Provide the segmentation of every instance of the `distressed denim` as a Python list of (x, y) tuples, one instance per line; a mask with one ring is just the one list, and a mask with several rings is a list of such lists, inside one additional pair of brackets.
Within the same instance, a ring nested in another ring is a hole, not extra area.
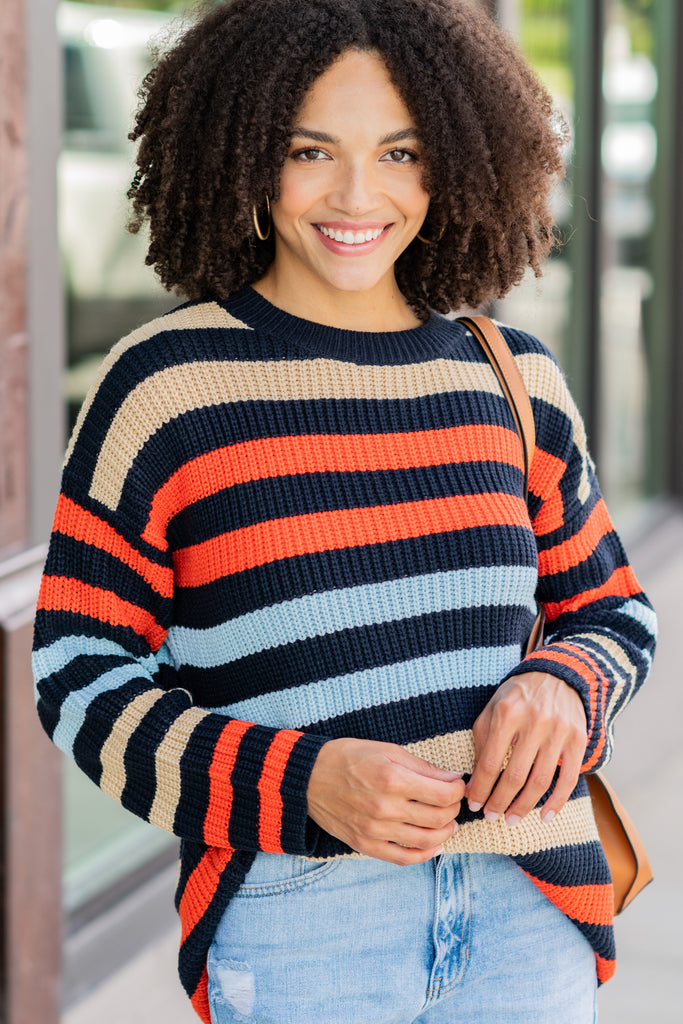
[(486, 854), (446, 855), (421, 866), (399, 867), (375, 860), (342, 858), (318, 863), (290, 855), (259, 854), (245, 882), (228, 907), (217, 930), (208, 958), (209, 992), (213, 1024), (531, 1024), (593, 1024), (597, 1019), (595, 957), (589, 944), (579, 931), (507, 857)]

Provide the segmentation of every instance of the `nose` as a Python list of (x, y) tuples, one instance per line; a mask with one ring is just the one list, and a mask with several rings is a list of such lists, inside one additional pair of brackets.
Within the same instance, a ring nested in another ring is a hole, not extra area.
[(382, 198), (379, 190), (375, 168), (359, 160), (340, 166), (339, 170), (333, 189), (328, 198), (330, 205), (339, 210), (355, 216), (367, 213), (379, 208), (382, 203)]

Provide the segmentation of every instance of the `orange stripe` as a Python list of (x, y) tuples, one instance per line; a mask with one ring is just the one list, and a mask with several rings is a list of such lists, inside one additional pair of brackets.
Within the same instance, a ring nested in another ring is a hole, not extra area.
[(205, 967), (201, 978), (197, 988), (191, 998), (191, 1004), (194, 1010), (204, 1024), (211, 1024), (211, 1016), (208, 992), (208, 973)]
[(284, 853), (281, 843), (281, 836), (283, 804), (280, 789), (291, 751), (302, 734), (291, 730), (281, 730), (275, 736), (265, 757), (258, 785), (260, 801), (259, 847), (266, 852)]
[(255, 480), (288, 475), (329, 472), (368, 472), (403, 469), (457, 462), (486, 461), (505, 462), (522, 468), (521, 450), (517, 434), (509, 429), (492, 426), (466, 426), (427, 431), (370, 435), (315, 435), (268, 438), (239, 443), (199, 456), (179, 468), (160, 489), (154, 497), (143, 539), (163, 550), (167, 547), (165, 532), (169, 521), (184, 508), (223, 489)]
[(562, 526), (564, 522), (564, 502), (559, 487), (559, 482), (566, 468), (565, 462), (536, 446), (531, 466), (529, 488), (531, 492), (541, 498), (543, 503), (533, 523), (534, 531), (537, 536), (542, 536), (552, 532)]
[(599, 587), (579, 593), (561, 602), (544, 604), (547, 620), (551, 622), (562, 614), (576, 611), (587, 606), (594, 601), (611, 596), (629, 597), (642, 593), (641, 588), (630, 566), (625, 566), (615, 570), (604, 584)]
[(601, 499), (596, 505), (582, 528), (571, 538), (545, 551), (539, 553), (539, 575), (544, 576), (559, 573), (578, 565), (592, 555), (602, 538), (613, 531), (613, 526), (604, 503)]
[(116, 530), (104, 521), (89, 512), (64, 495), (60, 495), (58, 502), (53, 525), (54, 531), (103, 550), (134, 570), (156, 591), (163, 597), (171, 597), (173, 592), (173, 573), (171, 568), (158, 565), (143, 556), (124, 540)]
[(233, 790), (231, 780), (240, 743), (246, 732), (252, 727), (252, 723), (234, 719), (227, 723), (221, 733), (215, 746), (212, 760), (209, 770), (210, 787), (208, 804), (204, 825), (204, 840), (207, 844), (222, 847), (228, 844), (228, 829), (232, 806)]
[(616, 969), (616, 960), (607, 960), (601, 957), (596, 953), (597, 976), (601, 983), (603, 983), (609, 980), (614, 976)]
[(179, 912), (182, 929), (181, 943), (188, 937), (207, 911), (215, 895), (223, 872), (234, 854), (234, 850), (227, 846), (222, 848), (210, 847), (204, 854), (188, 878), (180, 901)]
[(591, 885), (563, 886), (549, 883), (529, 875), (536, 886), (555, 906), (568, 916), (585, 924), (610, 926), (613, 921), (614, 909), (614, 897), (612, 883)]
[(145, 638), (154, 652), (158, 651), (162, 645), (166, 636), (166, 631), (150, 613), (136, 605), (124, 600), (111, 591), (88, 585), (72, 578), (44, 576), (41, 585), (37, 609), (51, 611), (66, 611), (83, 615), (109, 625), (130, 627), (140, 636)]
[(180, 586), (191, 587), (204, 585), (225, 576), (289, 557), (349, 547), (356, 547), (483, 526), (515, 524), (528, 518), (524, 499), (506, 494), (479, 494), (401, 503), (396, 505), (319, 512), (273, 520), (238, 529), (178, 551), (175, 556), (176, 580)]

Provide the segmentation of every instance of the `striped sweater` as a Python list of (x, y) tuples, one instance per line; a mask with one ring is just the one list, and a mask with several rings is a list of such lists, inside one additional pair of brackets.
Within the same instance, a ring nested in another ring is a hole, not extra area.
[[(99, 786), (132, 812), (182, 838), (177, 904), (182, 922), (179, 974), (199, 1016), (209, 1022), (205, 959), (216, 925), (259, 850), (325, 858), (352, 852), (307, 818), (306, 784), (320, 746), (332, 737), (353, 736), (399, 743), (436, 764), (469, 773), (473, 766), (472, 724), (503, 679), (520, 671), (547, 670), (577, 689), (585, 706), (589, 734), (582, 771), (598, 769), (610, 756), (613, 721), (647, 675), (654, 644), (654, 615), (628, 563), (598, 491), (582, 424), (555, 361), (538, 341), (518, 331), (503, 329), (532, 399), (537, 434), (528, 505), (524, 502), (522, 450), (507, 402), (478, 344), (462, 325), (436, 315), (414, 330), (381, 334), (346, 332), (298, 320), (246, 289), (226, 302), (193, 302), (134, 332), (110, 352), (83, 408), (69, 447), (36, 619), (34, 662), (39, 714), (47, 733)], [(568, 804), (550, 825), (540, 823), (540, 805), (514, 829), (463, 808), (448, 850), (507, 853), (584, 933), (594, 948), (600, 981), (614, 972), (611, 885), (582, 776)], [(521, 660), (539, 598), (549, 623), (544, 647)]]

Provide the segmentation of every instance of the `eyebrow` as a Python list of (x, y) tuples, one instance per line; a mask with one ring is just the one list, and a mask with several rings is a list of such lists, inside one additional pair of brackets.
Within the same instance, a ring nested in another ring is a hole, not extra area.
[[(303, 126), (295, 126), (292, 131), (292, 139), (296, 137), (308, 139), (324, 144), (341, 145), (341, 140), (326, 133), (308, 129)], [(382, 146), (401, 142), (409, 140), (418, 140), (420, 136), (416, 128), (405, 128), (389, 134), (380, 139), (378, 145)]]

